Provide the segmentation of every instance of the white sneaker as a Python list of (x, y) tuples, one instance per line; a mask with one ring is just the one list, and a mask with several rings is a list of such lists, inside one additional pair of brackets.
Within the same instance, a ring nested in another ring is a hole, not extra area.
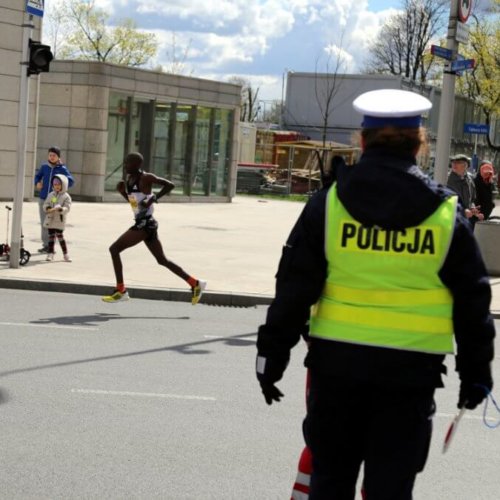
[(46, 261), (53, 261), (54, 259), (54, 253), (48, 253), (46, 259)]
[(63, 259), (64, 257), (64, 261), (68, 262), (72, 262), (72, 260), (68, 254), (64, 254)]

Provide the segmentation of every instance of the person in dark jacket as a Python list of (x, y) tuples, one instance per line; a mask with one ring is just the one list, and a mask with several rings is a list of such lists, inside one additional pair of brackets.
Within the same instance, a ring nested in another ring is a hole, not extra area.
[(475, 203), (479, 208), (485, 220), (489, 218), (495, 206), (494, 197), (494, 170), (492, 164), (487, 161), (483, 161), (479, 167), (479, 171), (474, 180), (476, 194)]
[(464, 213), (473, 227), (478, 220), (483, 220), (484, 217), (481, 212), (481, 209), (475, 205), (476, 195), (476, 189), (473, 176), (468, 172), (469, 162), (469, 158), (463, 154), (458, 154), (451, 158), (451, 170), (448, 176), (447, 186), (458, 194), (460, 203), (464, 209)]
[(48, 231), (44, 224), (46, 214), (43, 207), (48, 194), (52, 188), (52, 180), (56, 174), (61, 174), (66, 176), (68, 180), (68, 188), (74, 185), (74, 180), (66, 165), (61, 160), (61, 152), (59, 147), (53, 146), (48, 149), (48, 158), (47, 162), (42, 163), (35, 176), (34, 183), (36, 188), (39, 193), (39, 214), (41, 226), (41, 232), (42, 246), (38, 251), (42, 253), (48, 253), (49, 238)]
[(431, 437), (435, 389), (443, 386), (442, 375), (446, 373), (445, 354), (452, 354), (456, 343), (455, 363), (461, 381), (457, 406), (472, 409), (481, 403), (493, 386), (490, 364), (493, 359), (494, 322), (489, 311), (491, 292), (488, 276), (477, 243), (455, 193), (431, 180), (416, 166), (416, 156), (425, 139), (419, 117), (432, 106), (423, 96), (399, 90), (379, 90), (360, 95), (352, 105), (364, 115), (361, 137), (363, 153), (357, 165), (338, 169), (336, 181), (330, 188), (318, 192), (306, 205), (285, 244), (276, 276), (276, 295), (258, 332), (256, 374), (266, 402), (270, 405), (284, 397), (276, 383), (283, 377), (292, 349), (309, 323), (309, 347), (305, 362), (311, 376), (306, 416), (303, 427), (305, 441), (311, 450), (313, 461), (309, 499), (353, 499), (360, 466), (364, 464), (364, 487), (367, 499), (410, 500), (416, 476), (425, 466)]

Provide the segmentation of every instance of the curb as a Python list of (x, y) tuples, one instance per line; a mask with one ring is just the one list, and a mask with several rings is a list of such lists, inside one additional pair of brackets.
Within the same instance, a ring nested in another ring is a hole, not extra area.
[[(37, 280), (12, 279), (0, 278), (0, 288), (39, 291), (93, 295), (101, 296), (109, 293), (110, 285), (97, 285), (78, 283)], [(274, 297), (263, 295), (226, 292), (205, 292), (200, 303), (206, 305), (230, 307), (255, 307), (261, 305), (270, 305)], [(182, 290), (138, 287), (129, 287), (128, 290), (133, 298), (151, 300), (156, 300), (186, 302), (190, 300), (190, 293)], [(493, 319), (500, 319), (500, 311), (495, 310), (491, 312)]]
[[(102, 296), (108, 294), (110, 289), (109, 285), (94, 285), (90, 284), (39, 280), (12, 279), (0, 278), (0, 288), (39, 291), (94, 295)], [(202, 297), (200, 304), (216, 306), (235, 307), (255, 307), (261, 305), (268, 305), (272, 302), (273, 297), (263, 295), (226, 292), (205, 292)], [(189, 302), (191, 298), (191, 294), (187, 291), (181, 290), (138, 287), (128, 287), (131, 298), (168, 301)]]

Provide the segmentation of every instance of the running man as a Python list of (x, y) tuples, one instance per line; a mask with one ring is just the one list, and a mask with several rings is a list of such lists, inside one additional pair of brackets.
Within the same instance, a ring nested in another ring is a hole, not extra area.
[[(139, 153), (135, 152), (127, 155), (124, 161), (124, 165), (126, 172), (126, 179), (119, 182), (117, 186), (117, 190), (131, 206), (135, 217), (135, 224), (119, 237), (109, 248), (111, 255), (117, 284), (114, 292), (110, 295), (102, 297), (102, 301), (111, 303), (128, 300), (129, 296), (124, 283), (122, 265), (120, 253), (126, 249), (134, 246), (143, 241), (160, 265), (164, 266), (189, 284), (192, 292), (192, 304), (196, 305), (199, 301), (206, 286), (206, 281), (196, 279), (188, 274), (180, 267), (167, 259), (163, 251), (162, 245), (158, 237), (158, 223), (153, 217), (153, 203), (173, 190), (174, 184), (168, 180), (142, 170), (143, 156)], [(162, 186), (161, 190), (155, 195), (152, 191), (153, 184)]]

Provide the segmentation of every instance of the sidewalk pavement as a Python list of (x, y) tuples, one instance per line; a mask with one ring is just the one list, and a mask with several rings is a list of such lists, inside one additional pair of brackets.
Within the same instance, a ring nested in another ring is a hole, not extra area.
[[(155, 217), (159, 223), (159, 234), (166, 256), (191, 275), (208, 281), (208, 287), (200, 302), (208, 304), (246, 307), (270, 303), (274, 294), (274, 278), (284, 243), (303, 207), (303, 203), (246, 196), (236, 196), (231, 203), (182, 203), (168, 202), (155, 205)], [(9, 267), (9, 262), (0, 260), (0, 288), (12, 288), (102, 295), (110, 293), (116, 284), (108, 248), (117, 237), (133, 224), (133, 213), (124, 201), (116, 203), (93, 203), (73, 202), (65, 232), (72, 263), (64, 262), (58, 242), (54, 262), (45, 262), (46, 255), (36, 252), (41, 246), (37, 202), (26, 202), (23, 206), (24, 247), (32, 254), (29, 263), (16, 269)], [(183, 281), (165, 268), (158, 265), (145, 246), (141, 244), (122, 252), (125, 282), (132, 298), (190, 301), (190, 291)], [(496, 317), (500, 317), (500, 277), (491, 277), (493, 296), (491, 308)], [(3, 220), (1, 214), (6, 202), (0, 205), (0, 236), (5, 235), (7, 218), (6, 211)], [(498, 203), (494, 215), (500, 215)]]

